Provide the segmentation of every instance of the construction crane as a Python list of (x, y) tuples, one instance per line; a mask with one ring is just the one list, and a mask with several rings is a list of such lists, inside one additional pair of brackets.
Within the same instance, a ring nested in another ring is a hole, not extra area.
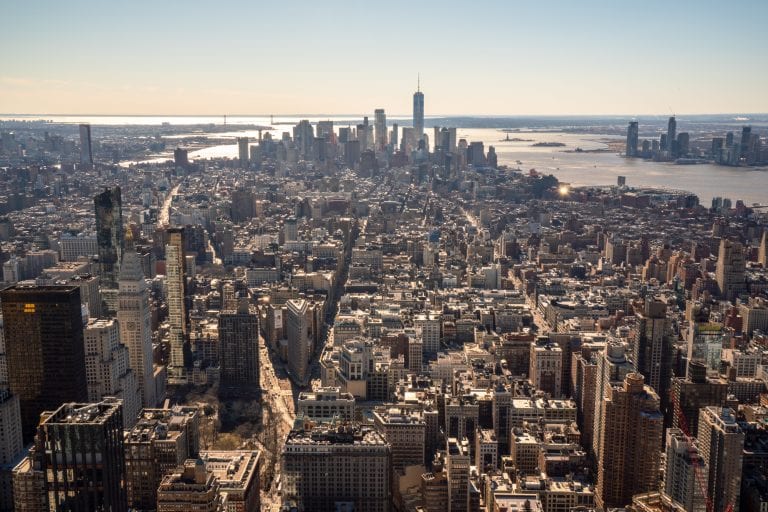
[[(694, 469), (694, 474), (698, 485), (705, 498), (707, 512), (716, 512), (714, 509), (714, 503), (708, 493), (708, 475), (704, 474), (702, 460), (698, 454), (698, 450), (690, 433), (687, 420), (678, 402), (673, 390), (670, 390), (670, 400), (675, 411), (681, 432), (682, 432), (688, 446), (688, 454)], [(723, 512), (733, 512), (734, 508), (731, 502)]]

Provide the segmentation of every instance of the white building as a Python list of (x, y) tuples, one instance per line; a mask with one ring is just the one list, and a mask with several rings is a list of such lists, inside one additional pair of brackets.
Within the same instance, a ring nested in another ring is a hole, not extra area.
[(135, 375), (129, 366), (129, 355), (127, 347), (120, 342), (118, 323), (113, 319), (90, 320), (84, 331), (86, 378), (89, 402), (100, 402), (104, 397), (109, 396), (120, 398), (123, 402), (123, 418), (124, 428), (131, 428), (136, 421), (141, 408), (141, 402), (138, 387)]
[(120, 325), (120, 332), (121, 342), (129, 349), (130, 365), (136, 376), (138, 383), (141, 402), (143, 407), (150, 408), (157, 406), (158, 398), (156, 394), (155, 372), (153, 366), (151, 315), (149, 300), (149, 292), (137, 254), (129, 241), (126, 247), (122, 265), (120, 270), (118, 299), (117, 318)]

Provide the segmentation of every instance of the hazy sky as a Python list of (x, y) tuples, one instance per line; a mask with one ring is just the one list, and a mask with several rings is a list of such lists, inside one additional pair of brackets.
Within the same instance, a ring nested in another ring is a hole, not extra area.
[(143, 114), (335, 114), (372, 112), (378, 106), (393, 114), (410, 113), (417, 73), (421, 72), (426, 114), (635, 114), (768, 112), (768, 0), (646, 0), (492, 1), (412, 0), (356, 1), (224, 0), (148, 1), (22, 0), (3, 3), (0, 19), (0, 113)]

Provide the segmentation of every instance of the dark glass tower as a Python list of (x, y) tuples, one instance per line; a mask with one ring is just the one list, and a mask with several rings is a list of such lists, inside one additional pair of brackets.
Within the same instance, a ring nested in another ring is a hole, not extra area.
[(79, 286), (35, 286), (15, 285), (0, 292), (5, 333), (6, 354), (10, 389), (20, 400), (23, 438), (26, 443), (32, 440), (42, 412), (57, 409), (62, 403), (87, 400), (83, 329)]
[(668, 121), (667, 144), (666, 150), (672, 151), (673, 141), (676, 141), (676, 120), (675, 116), (671, 116)]
[(116, 288), (120, 264), (122, 259), (124, 239), (123, 226), (121, 192), (120, 186), (110, 189), (106, 189), (100, 194), (96, 195), (94, 199), (100, 272), (102, 284), (109, 288)]
[(237, 310), (222, 311), (219, 316), (219, 331), (221, 378), (221, 389), (223, 393), (234, 396), (245, 396), (257, 394), (259, 390), (259, 319), (257, 313), (249, 309), (248, 298), (241, 298)]
[(51, 510), (82, 512), (100, 510), (118, 512), (128, 511), (125, 483), (125, 460), (123, 442), (123, 431), (122, 406), (119, 400), (96, 403), (64, 403), (41, 421), (35, 440), (35, 456), (40, 457), (40, 466), (44, 471), (48, 502)]

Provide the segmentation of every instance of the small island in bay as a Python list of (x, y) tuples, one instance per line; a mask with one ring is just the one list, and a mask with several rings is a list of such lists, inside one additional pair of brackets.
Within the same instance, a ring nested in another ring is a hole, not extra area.
[(565, 143), (557, 142), (538, 142), (531, 145), (533, 147), (563, 147), (567, 145)]

